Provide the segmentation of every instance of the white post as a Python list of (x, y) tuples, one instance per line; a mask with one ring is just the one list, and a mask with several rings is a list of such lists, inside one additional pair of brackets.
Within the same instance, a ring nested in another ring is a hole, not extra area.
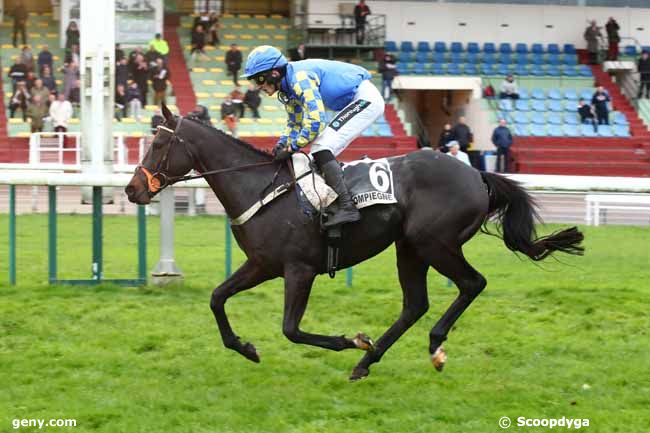
[(33, 165), (38, 164), (39, 160), (38, 156), (39, 152), (39, 140), (40, 136), (37, 134), (31, 134), (29, 141), (29, 163)]
[(160, 256), (159, 261), (152, 272), (152, 282), (157, 285), (165, 285), (174, 282), (181, 282), (183, 278), (182, 272), (176, 265), (174, 257), (174, 229), (175, 197), (173, 187), (168, 187), (160, 192)]

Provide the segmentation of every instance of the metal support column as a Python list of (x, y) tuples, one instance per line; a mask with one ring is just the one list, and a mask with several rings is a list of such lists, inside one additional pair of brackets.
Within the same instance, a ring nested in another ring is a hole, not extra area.
[(93, 210), (92, 235), (93, 242), (92, 253), (93, 257), (92, 262), (92, 279), (98, 281), (102, 279), (103, 273), (102, 228), (102, 221), (103, 217), (102, 210), (102, 187), (95, 186), (93, 189), (93, 198), (92, 202)]
[(16, 285), (16, 206), (15, 202), (16, 198), (15, 189), (15, 185), (9, 185), (9, 285)]
[(141, 205), (137, 209), (138, 231), (138, 278), (142, 280), (142, 284), (146, 284), (146, 267), (147, 259), (146, 236), (146, 225), (145, 206)]
[(56, 209), (57, 207), (56, 186), (48, 186), (48, 279), (50, 284), (53, 284), (57, 279), (57, 224)]
[(183, 277), (182, 273), (176, 265), (174, 257), (174, 229), (175, 197), (173, 187), (164, 188), (160, 193), (160, 257), (159, 261), (151, 274), (153, 283), (159, 285), (163, 285), (175, 282), (182, 281)]

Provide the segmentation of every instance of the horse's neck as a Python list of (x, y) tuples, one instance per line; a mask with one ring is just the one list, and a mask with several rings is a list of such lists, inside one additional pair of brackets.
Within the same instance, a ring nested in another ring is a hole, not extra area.
[[(266, 165), (258, 167), (254, 167), (206, 176), (206, 180), (223, 206), (229, 217), (234, 218), (240, 215), (258, 199), (273, 177), (275, 169), (274, 165)], [(224, 133), (218, 135), (199, 140), (196, 171), (203, 172), (232, 168), (269, 161), (270, 159), (244, 144), (238, 143)]]

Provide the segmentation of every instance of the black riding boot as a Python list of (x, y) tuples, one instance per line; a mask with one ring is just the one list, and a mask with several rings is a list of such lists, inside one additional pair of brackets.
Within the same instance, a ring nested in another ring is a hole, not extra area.
[(338, 197), (337, 201), (328, 207), (329, 212), (335, 211), (330, 214), (324, 225), (327, 228), (342, 224), (359, 221), (361, 216), (352, 199), (344, 180), (342, 168), (336, 160), (332, 159), (321, 165), (320, 168), (324, 176), (326, 183), (337, 193)]

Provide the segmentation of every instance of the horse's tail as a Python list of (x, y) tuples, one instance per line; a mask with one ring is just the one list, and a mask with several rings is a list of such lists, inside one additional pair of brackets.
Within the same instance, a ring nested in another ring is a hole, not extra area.
[[(555, 251), (581, 256), (584, 252), (584, 247), (580, 245), (584, 236), (575, 226), (538, 239), (535, 228), (535, 222), (540, 219), (536, 209), (537, 205), (532, 197), (517, 182), (497, 174), (482, 172), (482, 178), (489, 188), (490, 196), (489, 212), (483, 224), (482, 231), (502, 238), (505, 244), (510, 250), (522, 252), (535, 261), (542, 260)], [(490, 233), (486, 225), (490, 217), (494, 217), (497, 228), (497, 233)]]

